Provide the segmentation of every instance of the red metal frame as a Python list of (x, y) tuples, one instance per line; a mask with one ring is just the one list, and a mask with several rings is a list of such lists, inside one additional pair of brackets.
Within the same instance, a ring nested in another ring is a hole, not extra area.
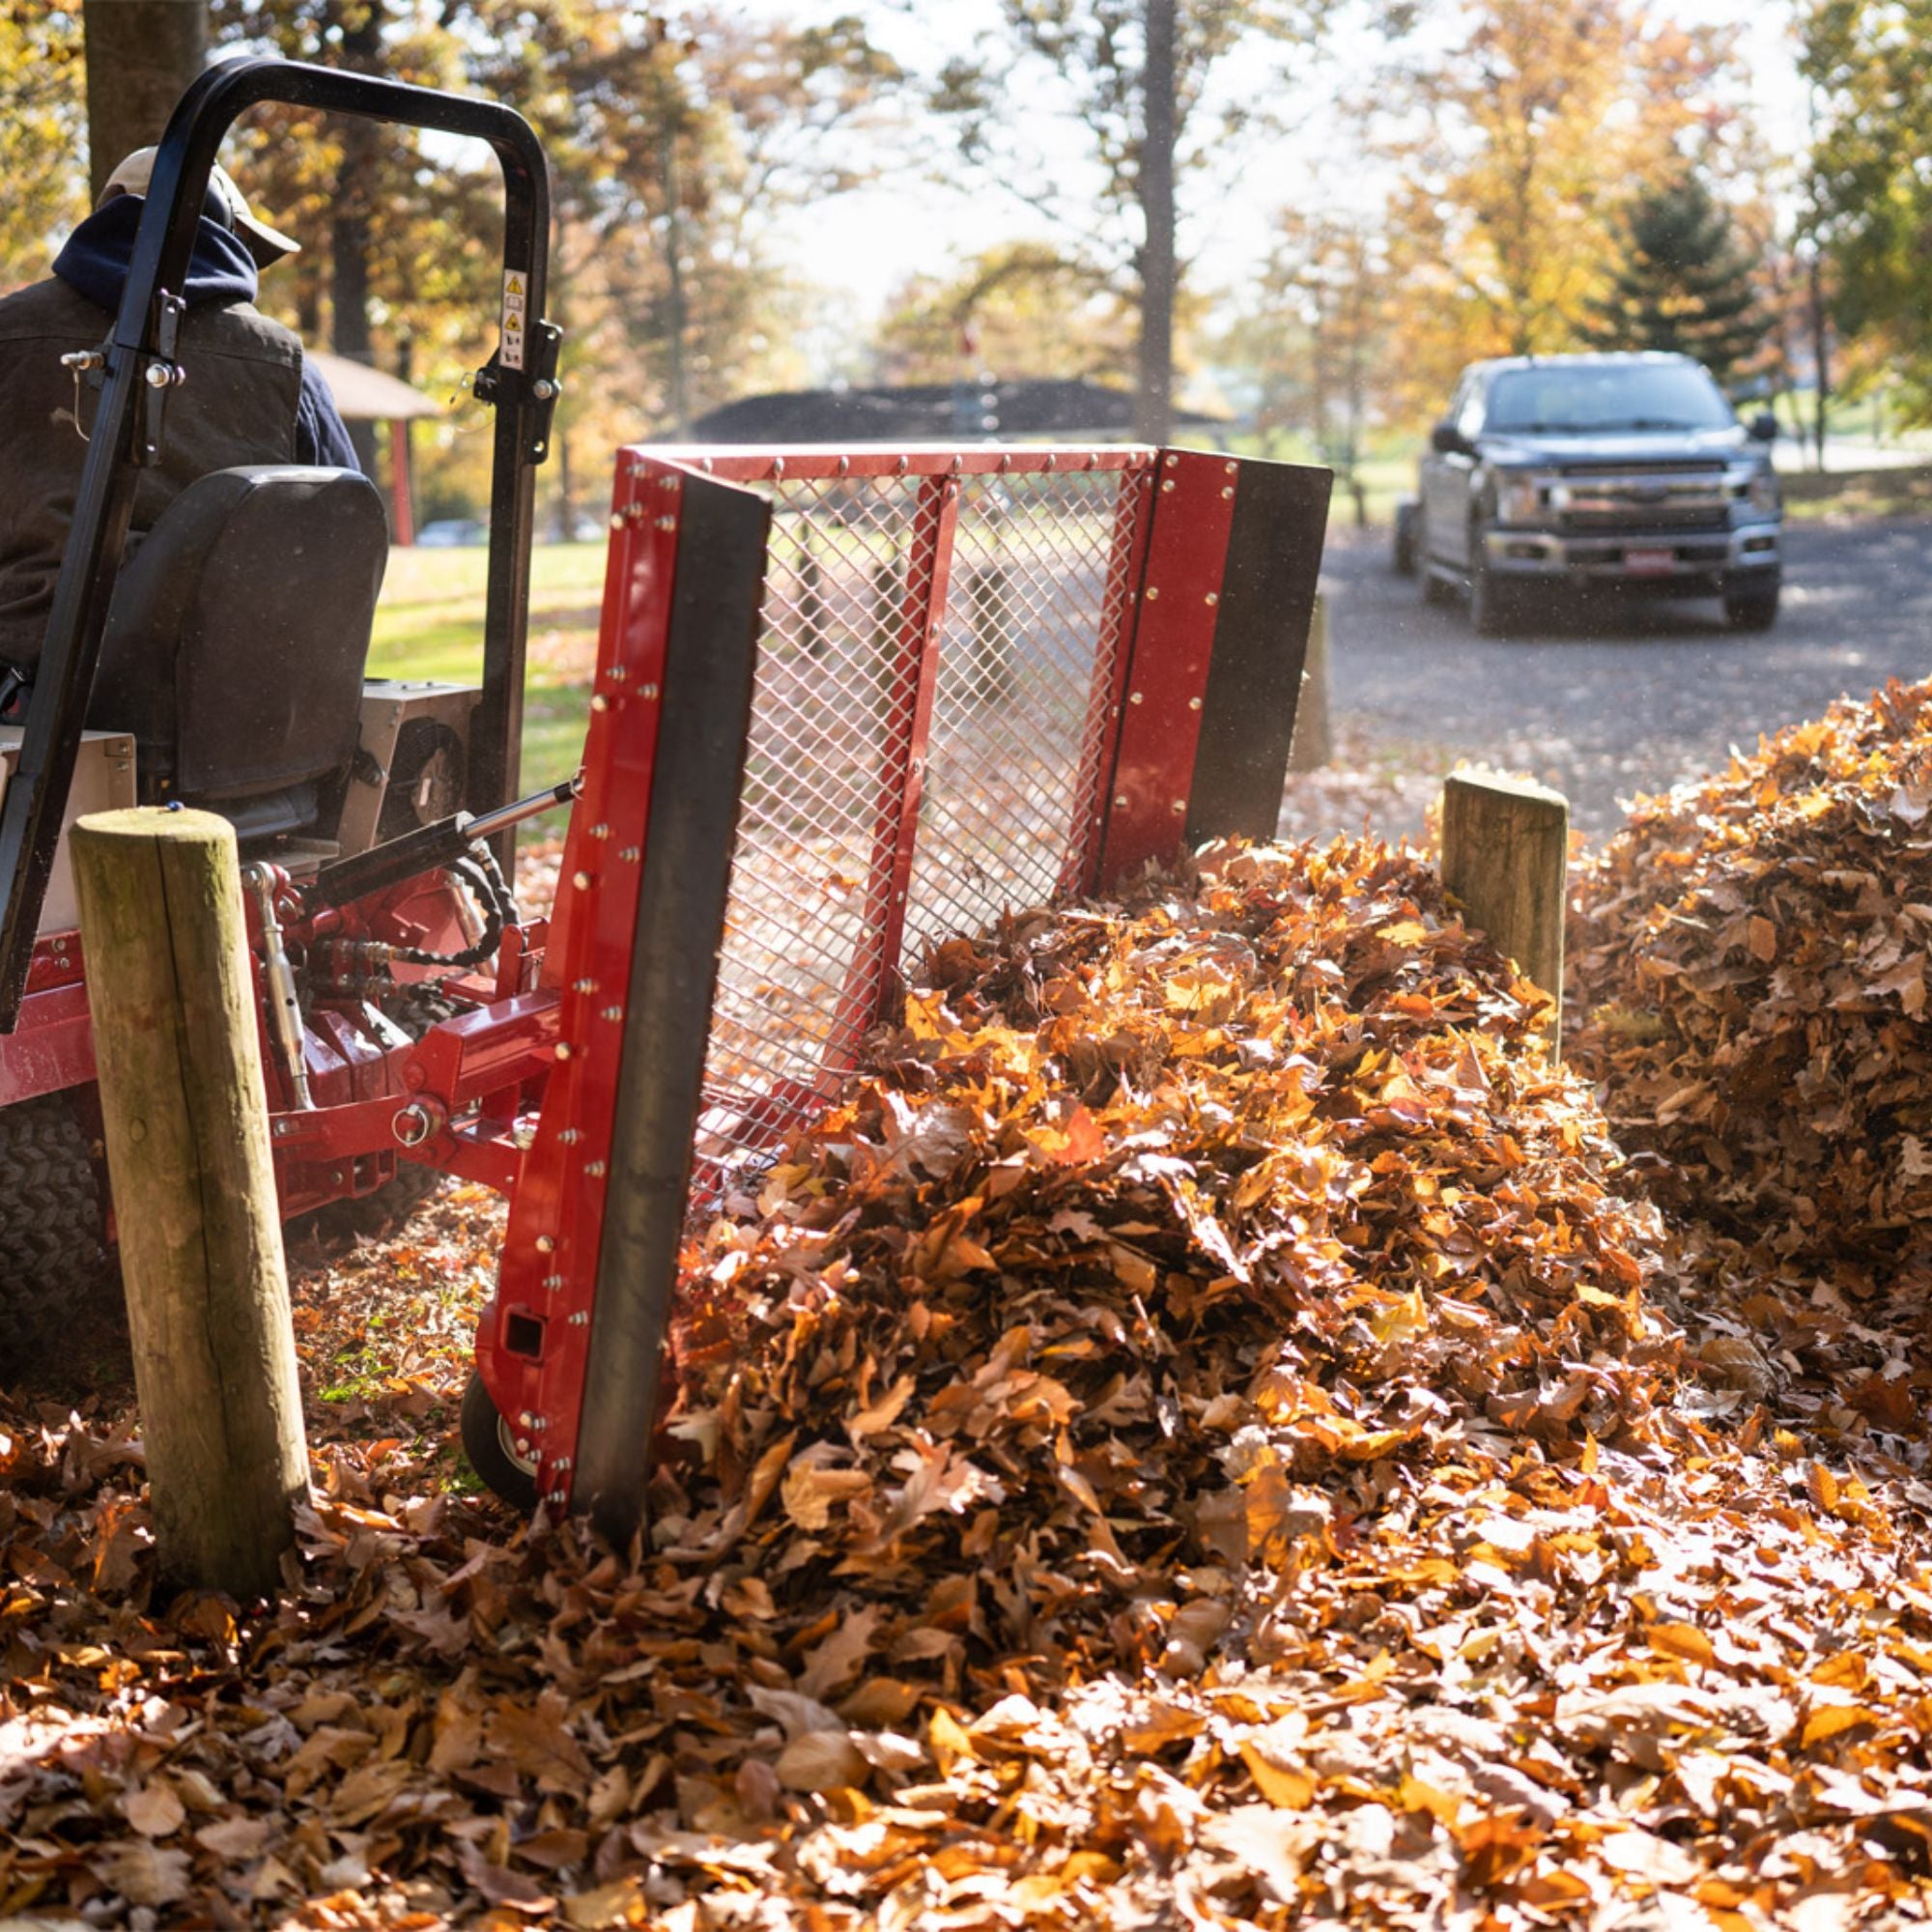
[[(685, 483), (695, 472), (740, 484), (905, 478), (915, 498), (888, 723), (877, 770), (863, 926), (827, 1043), (825, 1074), (838, 1072), (892, 993), (904, 946), (963, 478), (1080, 471), (1119, 476), (1105, 546), (1105, 591), (1060, 885), (1088, 891), (1181, 846), (1229, 546), (1238, 464), (1190, 451), (980, 449), (620, 452), (582, 794), (572, 813), (554, 918), (508, 930), (492, 973), (396, 972), (430, 980), (457, 1012), (402, 1045), (346, 990), (311, 1000), (305, 1049), (314, 1107), (298, 1110), (269, 1052), (271, 1134), (286, 1211), (377, 1187), (404, 1156), (501, 1189), (512, 1202), (497, 1292), (478, 1330), (478, 1370), (552, 1501), (569, 1499), (607, 1205), (607, 1181), (649, 822)], [(94, 1070), (78, 937), (55, 934), (37, 949), (19, 1033), (0, 1045), (0, 1104), (92, 1082)], [(311, 917), (284, 881), (278, 914), (318, 973), (330, 946), (376, 942), (455, 950), (433, 932), (455, 918), (453, 888), (434, 878)], [(748, 1097), (760, 1130), (775, 1137), (821, 1097), (792, 1077)]]
[(601, 1238), (608, 1162), (651, 789), (667, 635), (674, 587), (682, 469), (640, 451), (625, 451), (619, 460), (582, 790), (571, 816), (543, 983), (561, 1006), (561, 1024), (544, 1105), (514, 1193), (497, 1292), (479, 1328), (476, 1362), (496, 1406), (539, 1455), (541, 1487), (568, 1489)]
[(1098, 879), (1104, 885), (1153, 860), (1171, 859), (1182, 842), (1234, 511), (1236, 460), (1172, 450), (1162, 455), (1146, 551), (1113, 779), (1100, 849)]
[(892, 690), (911, 693), (910, 706), (894, 723), (882, 762), (877, 813), (867, 892), (866, 939), (855, 957), (828, 1044), (827, 1070), (836, 1071), (846, 1063), (859, 1037), (875, 1020), (890, 994), (901, 952), (919, 816), (958, 512), (959, 484), (956, 476), (928, 475), (921, 485), (908, 563)]

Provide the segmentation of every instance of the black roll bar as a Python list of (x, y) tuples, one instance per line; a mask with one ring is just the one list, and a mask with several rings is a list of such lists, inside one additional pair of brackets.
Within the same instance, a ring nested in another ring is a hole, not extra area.
[(173, 364), (183, 288), (209, 177), (226, 129), (247, 107), (273, 101), (485, 140), (499, 157), (505, 191), (504, 270), (506, 330), (477, 382), (478, 393), (497, 405), (482, 696), (474, 720), (467, 803), (478, 813), (510, 802), (518, 784), (536, 465), (546, 458), (555, 384), (556, 332), (543, 322), (550, 226), (550, 184), (542, 146), (525, 118), (507, 106), (356, 73), (264, 57), (224, 62), (203, 72), (178, 103), (159, 145), (118, 314), (105, 346), (104, 381), (27, 713), (18, 764), (0, 805), (0, 1034), (17, 1024), (43, 899), (65, 813), (112, 591), (125, 550), (138, 469), (153, 461)]

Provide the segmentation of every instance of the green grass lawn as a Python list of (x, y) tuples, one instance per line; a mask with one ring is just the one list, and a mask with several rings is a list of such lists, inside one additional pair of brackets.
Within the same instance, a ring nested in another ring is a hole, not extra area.
[(1799, 471), (1780, 474), (1788, 517), (1798, 521), (1881, 517), (1923, 517), (1932, 514), (1932, 466), (1822, 473)]
[[(569, 777), (582, 761), (607, 548), (595, 543), (541, 544), (533, 548), (522, 784), (527, 792)], [(371, 676), (420, 678), (461, 683), (480, 682), (488, 552), (478, 549), (398, 549), (392, 552), (375, 624), (369, 670)], [(548, 815), (538, 829), (551, 829)]]

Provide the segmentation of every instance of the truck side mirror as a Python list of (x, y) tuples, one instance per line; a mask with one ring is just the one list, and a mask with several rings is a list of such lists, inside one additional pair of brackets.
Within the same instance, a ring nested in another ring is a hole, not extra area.
[(1444, 420), (1437, 423), (1432, 431), (1431, 445), (1435, 453), (1444, 455), (1467, 453), (1470, 445), (1453, 421)]
[(1774, 413), (1766, 411), (1759, 413), (1751, 422), (1748, 429), (1748, 435), (1752, 440), (1767, 443), (1775, 441), (1779, 433), (1779, 426)]

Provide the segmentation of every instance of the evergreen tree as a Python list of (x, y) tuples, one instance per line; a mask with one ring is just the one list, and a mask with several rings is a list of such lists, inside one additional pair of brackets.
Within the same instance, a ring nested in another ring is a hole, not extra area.
[(1754, 281), (1754, 264), (1738, 240), (1729, 216), (1695, 175), (1687, 171), (1662, 186), (1641, 193), (1623, 219), (1625, 255), (1609, 293), (1597, 302), (1581, 332), (1592, 348), (1669, 351), (1695, 356), (1722, 382), (1763, 345), (1772, 325)]

